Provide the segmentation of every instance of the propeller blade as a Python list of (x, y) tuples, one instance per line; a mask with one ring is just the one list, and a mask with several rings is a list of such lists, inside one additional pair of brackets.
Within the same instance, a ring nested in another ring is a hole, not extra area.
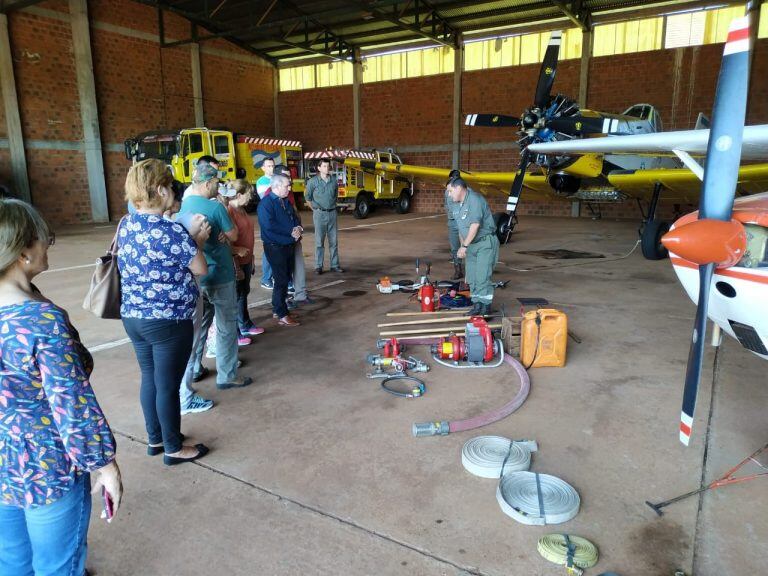
[(689, 443), (692, 427), (698, 388), (702, 369), (706, 329), (707, 315), (710, 287), (715, 267), (714, 263), (699, 267), (699, 294), (698, 305), (688, 360), (682, 406), (680, 425), (680, 440), (686, 447)]
[[(699, 221), (706, 220), (730, 221), (731, 217), (741, 155), (742, 137), (745, 119), (749, 69), (749, 17), (736, 19), (731, 23), (725, 47), (716, 90), (712, 126), (709, 138), (699, 212)], [(716, 265), (711, 257), (701, 254), (694, 256), (706, 264), (699, 265), (699, 296), (686, 375), (680, 426), (680, 440), (685, 446), (689, 443), (703, 358), (710, 287)], [(721, 232), (724, 239), (733, 238), (726, 224)]]
[(716, 89), (712, 126), (708, 144), (699, 213), (699, 219), (709, 218), (726, 221), (730, 220), (737, 181), (742, 147), (742, 136), (745, 118), (748, 87), (749, 63), (749, 17), (734, 19), (730, 26)]
[(470, 126), (497, 127), (515, 127), (520, 125), (520, 118), (508, 115), (488, 114), (467, 114), (465, 121), (465, 125)]
[(537, 86), (535, 94), (534, 107), (541, 109), (547, 106), (550, 94), (554, 81), (557, 68), (562, 31), (553, 31), (550, 38), (541, 67)]
[(522, 153), (518, 172), (513, 181), (507, 201), (506, 209), (509, 216), (510, 223), (513, 221), (522, 189), (527, 168), (531, 160), (531, 156), (526, 147)]

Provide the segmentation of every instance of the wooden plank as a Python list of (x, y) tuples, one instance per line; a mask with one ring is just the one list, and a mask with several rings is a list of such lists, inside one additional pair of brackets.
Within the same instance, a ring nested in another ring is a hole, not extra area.
[(466, 308), (451, 310), (442, 310), (434, 312), (392, 312), (385, 314), (389, 317), (410, 316), (429, 316), (433, 317), (440, 314), (466, 314), (471, 308)]
[[(387, 323), (382, 323), (378, 324), (378, 327), (385, 327), (411, 325), (418, 325), (440, 323), (458, 321), (468, 321), (472, 319), (472, 316), (466, 316), (457, 318), (456, 317), (438, 318), (434, 318)], [(519, 324), (521, 317), (512, 317), (508, 319), (513, 322), (515, 321)], [(488, 315), (490, 318), (492, 315)]]
[[(431, 328), (412, 330), (390, 331), (384, 331), (380, 332), (379, 336), (390, 336), (388, 337), (410, 334), (427, 334), (433, 332), (437, 329), (442, 330), (447, 330), (456, 334), (465, 334), (465, 326), (457, 326), (452, 327)], [(489, 328), (494, 329), (501, 328), (501, 323), (494, 324), (488, 324)]]

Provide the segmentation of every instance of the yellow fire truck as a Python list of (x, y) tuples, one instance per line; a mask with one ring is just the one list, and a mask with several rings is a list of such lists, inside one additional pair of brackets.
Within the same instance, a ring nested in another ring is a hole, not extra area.
[(134, 162), (149, 158), (157, 158), (166, 162), (171, 168), (175, 179), (186, 185), (191, 184), (191, 177), (195, 166), (200, 157), (207, 155), (213, 156), (218, 160), (223, 180), (231, 180), (243, 177), (253, 184), (264, 173), (260, 166), (267, 157), (275, 160), (276, 166), (283, 165), (289, 170), (293, 181), (293, 192), (303, 196), (304, 188), (304, 167), (301, 143), (297, 141), (262, 137), (253, 137), (228, 131), (203, 128), (190, 128), (178, 130), (145, 132), (124, 142), (126, 157)]
[(317, 152), (309, 152), (304, 155), (308, 178), (315, 174), (317, 162), (321, 157), (331, 160), (331, 171), (337, 175), (339, 191), (337, 203), (344, 209), (353, 209), (354, 217), (360, 219), (367, 218), (377, 205), (386, 205), (394, 207), (397, 212), (403, 214), (410, 210), (414, 189), (413, 180), (406, 177), (392, 177), (382, 172), (350, 167), (345, 164), (346, 158), (352, 158), (377, 162), (402, 163), (398, 155), (392, 152), (329, 149)]

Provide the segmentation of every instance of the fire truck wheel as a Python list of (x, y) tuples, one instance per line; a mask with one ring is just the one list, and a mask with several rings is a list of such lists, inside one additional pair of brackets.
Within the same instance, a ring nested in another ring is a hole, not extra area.
[(411, 195), (409, 189), (403, 189), (396, 203), (395, 207), (397, 213), (401, 214), (405, 214), (409, 212), (411, 207)]
[(353, 214), (356, 219), (366, 219), (370, 214), (373, 207), (373, 200), (369, 194), (365, 192), (360, 192), (357, 196)]

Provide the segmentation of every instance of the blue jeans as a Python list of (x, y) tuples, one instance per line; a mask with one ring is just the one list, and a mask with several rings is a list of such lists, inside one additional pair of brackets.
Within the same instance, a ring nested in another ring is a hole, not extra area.
[(83, 576), (85, 569), (87, 546), (87, 534), (91, 511), (90, 474), (85, 473), (78, 478), (71, 490), (51, 504), (26, 509), (0, 504), (0, 576)]
[(142, 375), (140, 397), (149, 444), (163, 444), (166, 453), (174, 453), (179, 451), (182, 445), (180, 427), (181, 420), (179, 392), (181, 383), (192, 348), (194, 328), (192, 320), (176, 320), (123, 318), (123, 325), (133, 344)]
[(181, 382), (179, 396), (182, 409), (187, 405), (196, 391), (192, 386), (195, 372), (195, 351), (201, 336), (201, 332), (203, 312), (203, 298), (199, 297), (196, 304), (195, 312), (193, 318), (193, 344), (186, 368)]
[(213, 286), (201, 286), (201, 296), (204, 300), (204, 307), (200, 338), (195, 351), (195, 372), (199, 373), (202, 369), (202, 360), (209, 329), (215, 318), (216, 324), (216, 351), (217, 385), (236, 380), (237, 374), (237, 352), (238, 348), (237, 303), (235, 281)]
[(236, 281), (237, 303), (237, 310), (238, 328), (242, 334), (254, 326), (249, 314), (247, 301), (250, 290), (250, 284), (254, 269), (252, 262), (241, 266), (245, 278)]
[(272, 294), (272, 309), (278, 318), (283, 318), (289, 313), (286, 305), (287, 291), (290, 275), (293, 270), (295, 249), (293, 244), (287, 245), (281, 245), (268, 243), (264, 243), (264, 250), (268, 257), (272, 268), (274, 282), (274, 286)]
[(273, 275), (271, 266), (265, 253), (263, 253), (262, 258), (262, 274), (261, 283), (267, 283), (271, 280)]

